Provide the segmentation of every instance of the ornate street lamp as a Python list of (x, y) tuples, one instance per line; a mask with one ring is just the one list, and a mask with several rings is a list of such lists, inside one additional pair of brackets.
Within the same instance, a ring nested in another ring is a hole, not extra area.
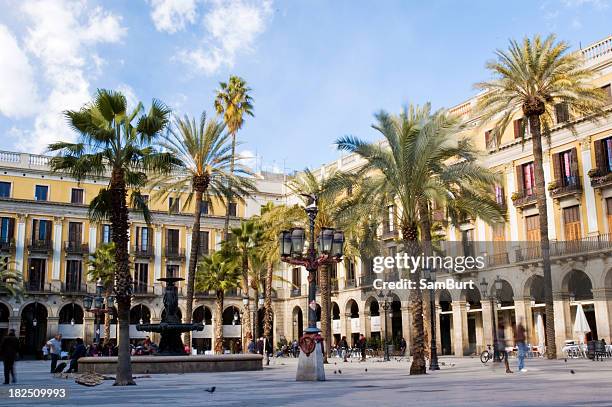
[[(307, 253), (304, 254), (306, 236), (304, 228), (294, 228), (289, 231), (281, 231), (279, 238), (281, 260), (291, 265), (304, 266), (308, 272), (308, 326), (299, 342), (303, 355), (309, 358), (311, 353), (317, 352), (316, 344), (322, 341), (316, 323), (317, 318), (316, 311), (317, 307), (316, 300), (316, 272), (321, 265), (326, 265), (340, 262), (343, 254), (344, 235), (342, 231), (322, 227), (318, 240), (315, 234), (315, 220), (318, 212), (317, 203), (317, 196), (301, 194), (308, 198), (308, 204), (305, 208), (309, 221), (309, 241)], [(297, 380), (325, 380), (322, 362), (323, 357), (318, 357), (316, 363), (298, 363), (298, 369)]]
[[(95, 296), (86, 296), (83, 298), (83, 302), (85, 310), (94, 314), (95, 318), (94, 322), (95, 328), (95, 343), (100, 344), (100, 316), (113, 311), (112, 310), (114, 303), (114, 296), (103, 297), (104, 286), (101, 279), (98, 279), (96, 283), (96, 291)], [(142, 326), (142, 317), (139, 322)]]
[(378, 294), (378, 299), (384, 312), (384, 319), (385, 323), (384, 332), (384, 356), (383, 361), (390, 361), (388, 346), (387, 312), (391, 306), (390, 300), (392, 294), (390, 290), (385, 295), (382, 290)]
[[(429, 370), (441, 370), (438, 363), (436, 337), (436, 320), (435, 297), (435, 288), (432, 288), (429, 290), (430, 296), (430, 323), (431, 327), (430, 344), (430, 363)], [(424, 268), (423, 270), (425, 278), (430, 282), (435, 283), (436, 279), (436, 270), (432, 268)], [(432, 284), (432, 287), (436, 286)]]

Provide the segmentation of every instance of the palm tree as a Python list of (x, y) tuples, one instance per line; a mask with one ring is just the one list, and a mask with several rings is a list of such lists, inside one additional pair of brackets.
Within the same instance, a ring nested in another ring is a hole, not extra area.
[[(112, 293), (115, 276), (115, 270), (114, 243), (111, 243), (100, 245), (93, 254), (90, 255), (88, 274), (93, 282), (99, 280), (102, 282), (105, 292), (105, 297), (109, 297)], [(113, 316), (106, 312), (104, 327), (104, 342), (107, 343), (110, 339), (110, 323)]]
[(11, 262), (7, 257), (0, 258), (0, 296), (5, 296), (12, 298), (20, 299), (22, 296), (24, 291), (22, 273), (14, 266), (16, 266), (15, 262)]
[[(583, 61), (580, 53), (568, 53), (569, 45), (563, 41), (556, 41), (555, 36), (551, 35), (543, 39), (537, 34), (533, 39), (525, 38), (521, 43), (511, 40), (507, 51), (496, 50), (496, 60), (488, 63), (487, 67), (493, 76), (492, 80), (475, 84), (477, 88), (487, 92), (478, 100), (478, 108), (484, 122), (492, 120), (496, 123), (493, 132), (499, 146), (503, 133), (517, 113), (523, 115), (527, 120), (521, 126), (528, 125), (531, 137), (534, 162), (536, 200), (539, 211), (540, 233), (540, 245), (542, 258), (545, 292), (545, 308), (546, 320), (551, 322), (546, 324), (547, 357), (554, 360), (557, 351), (555, 337), (551, 270), (548, 231), (548, 222), (542, 154), (542, 136), (549, 138), (555, 110), (563, 107), (574, 116), (590, 116), (594, 119), (603, 113), (602, 108), (605, 102), (605, 93), (589, 84), (594, 75), (594, 70), (583, 67)], [(573, 129), (571, 121), (568, 126)]]
[[(236, 141), (236, 134), (243, 126), (245, 114), (253, 117), (252, 97), (248, 94), (251, 90), (243, 79), (237, 76), (231, 75), (228, 83), (224, 82), (220, 82), (220, 88), (217, 92), (214, 104), (218, 114), (223, 114), (223, 120), (232, 138), (230, 174), (234, 173)], [(224, 238), (227, 239), (229, 228), (229, 207), (233, 197), (233, 184), (231, 178), (227, 184), (226, 205), (226, 211), (224, 229)]]
[(209, 256), (204, 256), (199, 264), (196, 279), (196, 288), (200, 291), (204, 291), (215, 290), (215, 296), (215, 353), (222, 354), (223, 350), (223, 322), (222, 318), (223, 310), (224, 293), (239, 286), (241, 275), (241, 271), (239, 266), (235, 259), (225, 257), (223, 251), (218, 251)]
[(58, 154), (50, 162), (52, 170), (66, 173), (79, 181), (87, 177), (100, 177), (110, 173), (110, 180), (107, 188), (102, 188), (89, 204), (89, 216), (92, 220), (111, 219), (112, 240), (115, 245), (115, 294), (118, 306), (119, 334), (118, 343), (119, 353), (115, 385), (129, 385), (134, 384), (130, 362), (129, 317), (132, 287), (128, 251), (128, 219), (127, 192), (131, 188), (131, 206), (143, 211), (144, 219), (150, 222), (150, 215), (140, 188), (146, 187), (148, 173), (168, 173), (176, 163), (171, 154), (158, 152), (153, 146), (159, 135), (167, 125), (170, 111), (163, 103), (154, 99), (148, 112), (144, 113), (142, 102), (128, 112), (126, 98), (121, 93), (109, 90), (98, 90), (94, 99), (79, 110), (64, 113), (73, 129), (81, 135), (77, 143), (59, 142), (49, 145), (49, 150)]
[[(387, 207), (382, 202), (397, 205), (396, 215), (398, 219), (404, 251), (411, 257), (420, 253), (419, 236), (419, 226), (422, 206), (430, 202), (441, 204), (455, 199), (454, 190), (448, 187), (452, 179), (457, 183), (478, 182), (492, 183), (496, 178), (470, 159), (471, 150), (467, 140), (457, 140), (455, 136), (459, 128), (458, 120), (443, 110), (432, 113), (430, 105), (410, 106), (394, 117), (382, 111), (376, 115), (377, 123), (372, 127), (382, 134), (386, 144), (369, 143), (352, 136), (343, 137), (336, 142), (339, 149), (352, 152), (365, 159), (366, 163), (356, 174), (361, 179), (357, 193), (360, 198), (352, 210), (353, 216), (380, 218), (382, 209)], [(420, 269), (409, 276), (416, 288), (410, 291), (410, 307), (412, 315), (412, 339), (411, 344), (413, 359), (409, 374), (426, 374), (424, 348), (424, 330), (422, 292), (419, 288)]]
[[(243, 317), (243, 336), (242, 340), (244, 350), (246, 353), (247, 346), (252, 337), (252, 323), (251, 318), (249, 290), (250, 285), (249, 283), (250, 259), (256, 252), (261, 237), (261, 231), (252, 220), (241, 221), (240, 227), (232, 228), (230, 238), (226, 242), (225, 246), (228, 253), (228, 257), (233, 256), (239, 261), (242, 273), (241, 282), (241, 286), (242, 294), (246, 300), (244, 304)], [(255, 305), (257, 308), (257, 298), (255, 298)]]
[[(233, 159), (230, 149), (229, 136), (223, 132), (224, 125), (216, 121), (206, 121), (206, 113), (202, 112), (199, 123), (189, 117), (177, 118), (159, 143), (164, 150), (174, 155), (180, 164), (177, 170), (166, 176), (162, 175), (153, 181), (153, 188), (160, 187), (153, 199), (164, 200), (175, 191), (188, 191), (182, 208), (186, 209), (194, 200), (194, 218), (192, 228), (191, 251), (188, 264), (185, 323), (190, 323), (192, 319), (195, 275), (198, 262), (200, 242), (200, 226), (204, 196), (210, 202), (210, 196), (227, 196), (227, 182), (231, 180), (235, 196), (242, 197), (249, 195), (255, 188), (251, 180), (245, 177), (251, 173), (245, 168), (241, 166), (230, 171)], [(186, 332), (184, 342), (191, 345), (191, 332)]]

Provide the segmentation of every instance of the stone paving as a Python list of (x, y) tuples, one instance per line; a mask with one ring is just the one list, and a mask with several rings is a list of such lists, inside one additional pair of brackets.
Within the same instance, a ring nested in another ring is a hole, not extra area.
[[(423, 406), (612, 406), (612, 360), (601, 362), (582, 360), (554, 361), (527, 359), (528, 372), (508, 374), (500, 367), (493, 367), (491, 362), (485, 366), (476, 358), (441, 358), (442, 370), (425, 376), (408, 376), (408, 361), (383, 362), (372, 360), (362, 363), (357, 362), (345, 363), (334, 359), (326, 368), (327, 382), (294, 382), (297, 359), (277, 359), (262, 371), (248, 372), (180, 374), (167, 374), (137, 379), (137, 386), (115, 388), (109, 380), (96, 387), (91, 388), (78, 385), (73, 380), (54, 378), (47, 373), (48, 362), (18, 362), (18, 387), (67, 388), (68, 398), (63, 400), (8, 399), (8, 388), (15, 385), (0, 387), (0, 406), (27, 405), (114, 406), (118, 405), (231, 406)], [(204, 390), (215, 385), (217, 390), (211, 394)], [(512, 367), (516, 368), (516, 360), (511, 360)]]

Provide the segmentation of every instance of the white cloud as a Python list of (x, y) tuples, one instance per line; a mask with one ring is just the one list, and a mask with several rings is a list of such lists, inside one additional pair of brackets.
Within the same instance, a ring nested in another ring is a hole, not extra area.
[(16, 139), (16, 146), (25, 151), (42, 152), (50, 142), (60, 140), (74, 140), (76, 135), (66, 124), (62, 111), (69, 109), (78, 109), (91, 98), (89, 78), (101, 68), (103, 61), (95, 51), (95, 45), (102, 43), (116, 43), (125, 35), (126, 29), (121, 26), (121, 17), (97, 7), (92, 7), (88, 1), (50, 0), (28, 0), (21, 2), (21, 12), (26, 23), (23, 41), (24, 49), (41, 68), (41, 76), (37, 78), (39, 88), (48, 90), (35, 117), (33, 129), (21, 130), (21, 137)]
[(602, 9), (608, 7), (608, 0), (562, 0), (563, 4), (567, 7), (575, 7), (588, 6), (592, 6), (598, 9)]
[(200, 44), (196, 48), (182, 49), (178, 54), (177, 59), (209, 75), (214, 73), (223, 67), (233, 67), (239, 53), (252, 51), (257, 37), (264, 32), (272, 14), (272, 0), (233, 0), (229, 1), (215, 0), (206, 1), (208, 7), (201, 20), (204, 33)]
[(37, 86), (34, 77), (34, 73), (27, 56), (19, 46), (17, 40), (5, 25), (0, 25), (0, 69), (0, 113), (8, 117), (17, 118), (29, 116), (33, 114), (37, 111), (39, 102)]
[(116, 87), (116, 90), (120, 91), (126, 98), (128, 110), (131, 111), (136, 107), (140, 100), (137, 97), (132, 87), (126, 84), (122, 83)]
[(257, 160), (257, 158), (254, 152), (250, 150), (244, 150), (238, 153), (238, 159), (241, 164), (253, 170), (256, 170)]
[(152, 8), (151, 17), (157, 30), (172, 33), (183, 30), (188, 23), (192, 24), (196, 21), (197, 12), (196, 8), (197, 4), (197, 0), (151, 0), (150, 3)]

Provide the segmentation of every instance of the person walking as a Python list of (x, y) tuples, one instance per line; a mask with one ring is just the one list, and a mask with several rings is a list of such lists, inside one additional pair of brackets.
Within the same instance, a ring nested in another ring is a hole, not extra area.
[(0, 354), (3, 358), (4, 376), (4, 384), (9, 384), (9, 376), (12, 376), (12, 382), (16, 384), (15, 365), (15, 361), (17, 357), (19, 350), (19, 341), (15, 334), (15, 330), (10, 328), (8, 335), (4, 337), (0, 345)]
[(69, 368), (66, 373), (78, 372), (78, 359), (87, 355), (86, 347), (85, 347), (82, 339), (77, 337), (75, 347), (72, 353)]
[(343, 361), (345, 362), (349, 361), (347, 360), (348, 348), (348, 343), (346, 337), (347, 336), (342, 336), (342, 337), (338, 345), (339, 348), (343, 358)]
[(506, 346), (505, 329), (503, 322), (499, 321), (497, 329), (497, 339), (496, 348), (499, 356), (503, 359), (506, 370), (506, 373), (514, 373), (510, 369), (508, 359), (508, 354), (506, 350)]
[(364, 335), (362, 334), (360, 334), (358, 345), (360, 350), (361, 356), (361, 361), (366, 361), (366, 339)]
[(62, 336), (59, 332), (54, 337), (47, 341), (46, 345), (48, 346), (51, 359), (51, 368), (49, 372), (54, 373), (57, 366), (57, 362), (60, 358), (61, 352), (61, 346), (62, 348), (61, 341)]
[(525, 372), (528, 370), (524, 368), (524, 363), (527, 351), (527, 347), (525, 342), (526, 340), (526, 332), (521, 320), (517, 325), (514, 337), (515, 342), (518, 352), (518, 372)]

